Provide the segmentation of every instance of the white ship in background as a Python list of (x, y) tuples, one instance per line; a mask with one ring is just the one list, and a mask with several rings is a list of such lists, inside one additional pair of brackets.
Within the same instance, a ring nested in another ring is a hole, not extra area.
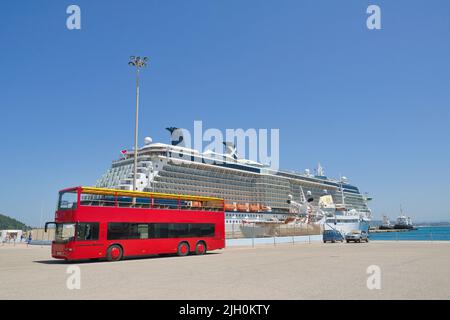
[(327, 193), (324, 189), (324, 194), (319, 198), (318, 207), (315, 208), (308, 203), (313, 202), (313, 198), (305, 199), (302, 203), (298, 203), (292, 200), (289, 201), (294, 208), (298, 208), (298, 217), (306, 216), (306, 222), (310, 224), (323, 226), (323, 230), (337, 230), (344, 236), (348, 233), (358, 230), (368, 232), (371, 219), (370, 215), (365, 212), (360, 212), (353, 208), (349, 208), (345, 203), (345, 194), (341, 185), (341, 194), (342, 204), (335, 204), (332, 196), (327, 194)]
[[(136, 190), (156, 192), (219, 197), (225, 199), (225, 218), (227, 234), (242, 232), (241, 226), (251, 222), (253, 227), (265, 224), (264, 230), (269, 225), (288, 225), (309, 230), (305, 225), (317, 224), (332, 225), (339, 229), (345, 220), (355, 224), (348, 228), (354, 227), (363, 220), (368, 221), (372, 215), (367, 203), (370, 199), (362, 194), (356, 186), (349, 184), (345, 176), (338, 180), (327, 178), (320, 163), (314, 176), (308, 169), (301, 173), (282, 171), (275, 171), (258, 162), (238, 158), (235, 147), (229, 143), (225, 144), (225, 154), (219, 154), (208, 151), (202, 153), (196, 150), (180, 146), (180, 141), (172, 141), (173, 144), (153, 143), (151, 138), (146, 137), (144, 146), (138, 149)], [(127, 190), (133, 190), (133, 166), (134, 158), (133, 151), (123, 150), (121, 158), (113, 162), (111, 167), (96, 183), (96, 187), (113, 188)], [(306, 204), (311, 213), (306, 215), (293, 209), (291, 201), (304, 204), (307, 196), (310, 201)], [(175, 128), (167, 128), (171, 133)], [(328, 220), (334, 217), (334, 221)]]
[(404, 215), (402, 206), (400, 206), (400, 215), (397, 219), (395, 224), (393, 228), (396, 229), (405, 229), (410, 230), (415, 229), (411, 218)]

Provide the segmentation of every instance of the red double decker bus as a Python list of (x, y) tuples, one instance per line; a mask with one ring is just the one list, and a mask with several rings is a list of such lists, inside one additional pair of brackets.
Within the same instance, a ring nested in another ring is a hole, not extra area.
[(161, 254), (176, 254), (183, 256), (193, 253), (200, 255), (212, 250), (225, 248), (224, 215), (224, 199), (217, 198), (129, 191), (88, 187), (76, 187), (60, 191), (57, 209), (54, 222), (47, 222), (45, 226), (46, 231), (49, 224), (55, 224), (55, 239), (52, 243), (52, 257), (65, 260), (106, 259), (110, 261), (118, 261), (125, 257)]

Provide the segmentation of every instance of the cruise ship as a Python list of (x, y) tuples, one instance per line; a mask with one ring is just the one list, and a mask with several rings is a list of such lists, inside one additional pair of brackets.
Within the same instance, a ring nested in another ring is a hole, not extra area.
[[(178, 141), (173, 141), (169, 144), (153, 142), (150, 137), (145, 137), (143, 146), (138, 149), (136, 184), (136, 190), (143, 191), (218, 197), (225, 199), (225, 219), (227, 235), (232, 236), (240, 232), (242, 225), (249, 221), (255, 223), (287, 221), (297, 214), (292, 209), (290, 200), (300, 202), (304, 200), (304, 192), (307, 192), (311, 207), (319, 208), (319, 199), (325, 194), (331, 198), (334, 203), (345, 203), (346, 210), (370, 219), (371, 212), (368, 206), (369, 198), (361, 193), (357, 187), (349, 183), (345, 177), (338, 179), (328, 178), (320, 164), (314, 175), (307, 169), (303, 173), (287, 171), (275, 170), (266, 165), (246, 159), (241, 159), (236, 155), (235, 150), (229, 143), (224, 143), (224, 153), (220, 154), (209, 151), (202, 152), (181, 146)], [(97, 182), (96, 187), (133, 190), (134, 150), (122, 150), (120, 156)], [(167, 128), (172, 134), (174, 128)]]

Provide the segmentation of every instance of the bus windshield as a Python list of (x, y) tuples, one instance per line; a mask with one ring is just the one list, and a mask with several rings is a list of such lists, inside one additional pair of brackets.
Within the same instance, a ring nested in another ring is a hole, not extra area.
[(75, 233), (75, 223), (58, 223), (56, 224), (55, 237), (55, 241), (58, 242), (67, 242), (71, 240), (73, 240)]
[(59, 196), (58, 209), (59, 210), (75, 209), (77, 206), (77, 191), (75, 190), (70, 190), (72, 191), (61, 192)]

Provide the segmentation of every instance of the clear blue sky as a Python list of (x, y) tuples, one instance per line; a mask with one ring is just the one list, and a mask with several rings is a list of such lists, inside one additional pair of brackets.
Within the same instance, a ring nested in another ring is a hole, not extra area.
[[(0, 212), (36, 225), (40, 222), (40, 209), (44, 208), (44, 219), (52, 220), (58, 190), (68, 186), (93, 184), (107, 169), (120, 150), (132, 147), (134, 124), (134, 72), (127, 64), (129, 55), (149, 55), (152, 63), (142, 74), (140, 138), (150, 135), (155, 140), (168, 142), (167, 126), (192, 128), (194, 120), (203, 120), (206, 127), (220, 128), (280, 128), (280, 168), (301, 170), (314, 167), (320, 161), (330, 176), (345, 175), (363, 191), (374, 195), (372, 206), (376, 218), (385, 212), (393, 218), (398, 214), (400, 203), (415, 220), (450, 220), (450, 207), (443, 202), (450, 197), (450, 4), (449, 0), (419, 1), (273, 1), (210, 0), (154, 1), (21, 1), (2, 1), (0, 8), (0, 132), (2, 139), (0, 163)], [(382, 11), (382, 31), (369, 31), (366, 27), (366, 9), (369, 4), (379, 4)], [(74, 3), (81, 7), (82, 30), (70, 31), (66, 28), (66, 7)]]

